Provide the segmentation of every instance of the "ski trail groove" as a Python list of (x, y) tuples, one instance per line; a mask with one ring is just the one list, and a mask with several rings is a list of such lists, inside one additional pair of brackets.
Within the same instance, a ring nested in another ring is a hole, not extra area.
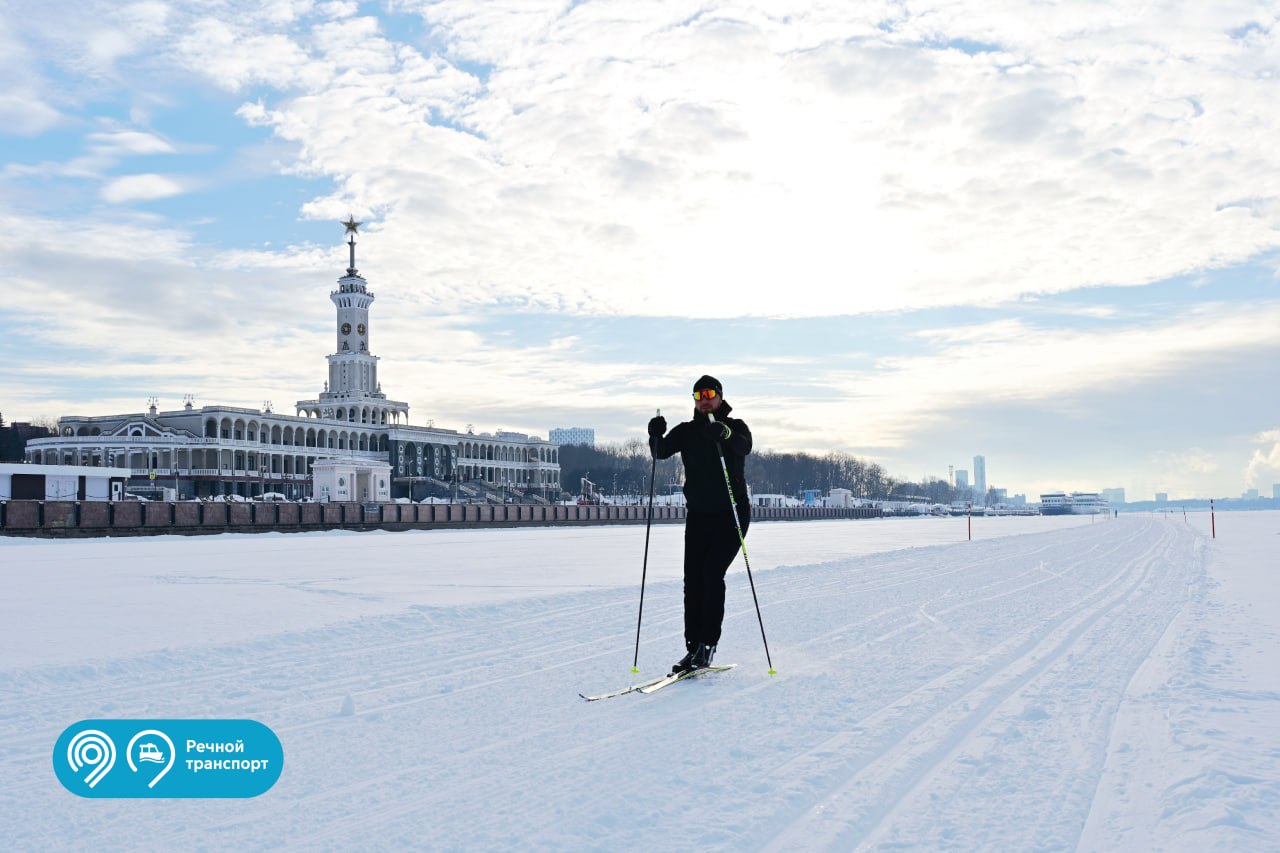
[[(926, 782), (937, 767), (967, 745), (973, 734), (1005, 703), (1039, 675), (1071, 653), (1088, 631), (1142, 592), (1155, 568), (1155, 562), (1167, 546), (1167, 536), (1161, 536), (1134, 559), (1138, 566), (1091, 591), (1086, 602), (1074, 603), (1056, 612), (1046, 629), (1024, 636), (1014, 636), (992, 649), (958, 692), (947, 698), (950, 675), (903, 696), (901, 701), (858, 721), (856, 728), (873, 741), (878, 731), (883, 740), (877, 751), (862, 757), (847, 777), (821, 793), (765, 846), (766, 850), (822, 849), (852, 849), (873, 840), (901, 803)], [(911, 715), (912, 708), (936, 689), (942, 702), (904, 731), (891, 733), (892, 722)], [(980, 599), (989, 602), (1006, 594), (999, 593)], [(1075, 562), (1082, 566), (1089, 558), (1085, 554)], [(1139, 531), (1128, 540), (1139, 540)]]

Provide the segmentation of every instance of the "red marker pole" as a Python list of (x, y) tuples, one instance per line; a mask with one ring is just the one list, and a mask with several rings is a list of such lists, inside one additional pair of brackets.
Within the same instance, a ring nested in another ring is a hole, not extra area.
[(969, 541), (972, 541), (972, 504), (968, 502), (967, 507), (968, 536)]
[(1212, 538), (1216, 539), (1216, 519), (1214, 507), (1214, 501), (1215, 500), (1211, 499), (1211, 526)]

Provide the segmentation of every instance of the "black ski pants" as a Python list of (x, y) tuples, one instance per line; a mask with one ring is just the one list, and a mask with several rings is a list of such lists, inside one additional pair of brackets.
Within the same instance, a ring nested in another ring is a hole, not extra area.
[[(725, 575), (741, 547), (732, 511), (720, 512), (691, 512), (686, 516), (684, 552), (684, 634), (687, 648), (691, 650), (699, 643), (717, 645), (720, 638), (725, 606)], [(744, 538), (750, 521), (749, 506), (739, 505), (738, 513)]]

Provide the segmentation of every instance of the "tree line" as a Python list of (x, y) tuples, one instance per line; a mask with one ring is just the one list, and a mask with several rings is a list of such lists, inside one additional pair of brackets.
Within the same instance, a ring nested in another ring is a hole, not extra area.
[[(746, 459), (746, 477), (753, 493), (800, 497), (805, 489), (815, 489), (826, 495), (833, 488), (848, 489), (855, 498), (874, 500), (923, 500), (933, 503), (948, 503), (962, 498), (961, 492), (944, 480), (926, 476), (920, 483), (891, 477), (879, 464), (842, 453), (814, 454), (754, 450)], [(637, 438), (618, 444), (607, 444), (596, 447), (569, 444), (560, 448), (561, 484), (569, 494), (582, 494), (581, 481), (586, 478), (597, 493), (608, 495), (648, 495), (650, 470), (654, 468), (647, 442)], [(684, 477), (678, 455), (656, 463), (655, 490), (659, 495), (677, 491)]]
[(57, 422), (53, 422), (51, 428), (48, 424), (49, 418), (37, 419), (31, 422), (15, 422), (11, 425), (7, 425), (1, 412), (0, 414), (0, 462), (21, 462), (26, 442), (34, 438), (42, 438), (57, 434)]

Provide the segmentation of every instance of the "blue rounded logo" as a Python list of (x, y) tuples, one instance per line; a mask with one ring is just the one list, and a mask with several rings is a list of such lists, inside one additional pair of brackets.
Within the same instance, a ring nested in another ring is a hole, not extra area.
[(144, 719), (83, 720), (65, 729), (54, 744), (53, 763), (58, 780), (71, 792), (86, 798), (253, 798), (270, 789), (279, 777), (283, 766), (283, 750), (278, 737), (266, 726), (254, 720)]

